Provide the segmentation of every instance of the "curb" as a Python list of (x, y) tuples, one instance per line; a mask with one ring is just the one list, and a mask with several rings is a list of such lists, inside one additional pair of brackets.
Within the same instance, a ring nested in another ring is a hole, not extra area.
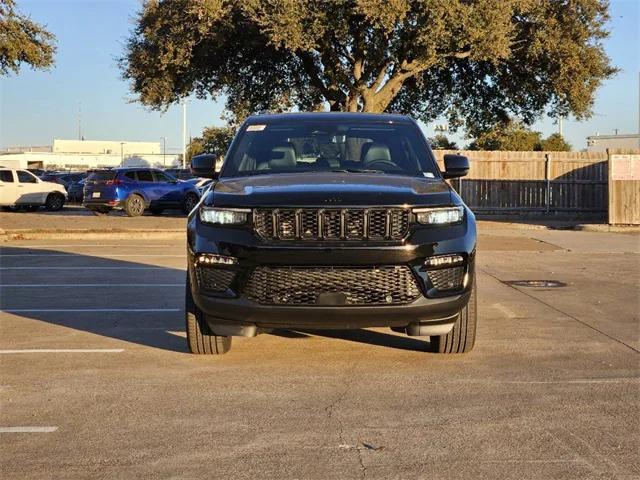
[(575, 226), (574, 230), (580, 231), (591, 232), (600, 232), (623, 233), (635, 233), (640, 232), (640, 225), (620, 225), (598, 224), (583, 224)]
[(52, 230), (14, 229), (0, 232), (0, 237), (3, 241), (20, 240), (46, 240), (69, 239), (85, 239), (89, 240), (112, 239), (165, 239), (169, 240), (178, 239), (184, 239), (186, 235), (186, 229), (158, 230), (88, 230), (84, 229)]

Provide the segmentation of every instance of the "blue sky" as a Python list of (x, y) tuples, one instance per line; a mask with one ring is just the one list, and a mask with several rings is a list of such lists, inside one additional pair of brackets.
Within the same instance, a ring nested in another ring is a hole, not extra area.
[[(18, 0), (19, 9), (45, 25), (57, 36), (58, 46), (56, 65), (51, 71), (39, 72), (25, 69), (17, 76), (4, 77), (0, 81), (0, 147), (19, 145), (50, 145), (53, 138), (78, 138), (78, 107), (82, 110), (82, 131), (85, 139), (160, 141), (160, 137), (167, 136), (168, 151), (178, 151), (181, 147), (181, 109), (175, 105), (165, 113), (149, 111), (131, 101), (132, 97), (116, 66), (116, 57), (122, 52), (124, 42), (132, 26), (132, 18), (141, 3), (135, 0), (72, 1), (52, 0)], [(606, 50), (621, 72), (598, 91), (593, 117), (586, 122), (564, 121), (564, 134), (577, 150), (586, 147), (586, 136), (597, 133), (610, 134), (617, 128), (622, 133), (638, 133), (638, 76), (640, 69), (640, 0), (611, 0), (611, 35), (606, 44)], [(222, 102), (194, 100), (188, 105), (188, 135), (198, 136), (204, 126), (221, 124)], [(551, 119), (543, 119), (534, 126), (546, 136), (558, 129)], [(433, 135), (432, 124), (424, 127), (426, 135)]]

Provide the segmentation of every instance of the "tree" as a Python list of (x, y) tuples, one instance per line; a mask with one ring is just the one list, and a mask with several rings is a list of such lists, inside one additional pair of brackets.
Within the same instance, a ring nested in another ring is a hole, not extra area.
[(542, 141), (540, 144), (539, 150), (546, 151), (572, 151), (572, 145), (567, 142), (562, 135), (558, 133), (554, 133)]
[(531, 151), (540, 149), (541, 137), (540, 132), (533, 131), (529, 129), (520, 122), (510, 120), (494, 126), (494, 127), (477, 135), (476, 139), (468, 146), (468, 150), (498, 150), (521, 151)]
[(49, 32), (41, 25), (32, 21), (28, 16), (24, 16), (18, 11), (14, 0), (0, 0), (0, 76), (7, 75), (11, 72), (18, 74), (23, 63), (29, 65), (34, 69), (46, 69), (53, 65), (53, 56), (56, 50), (55, 43), (55, 36)]
[(205, 127), (201, 137), (196, 137), (192, 139), (188, 146), (187, 157), (190, 160), (192, 156), (204, 153), (210, 153), (220, 157), (224, 156), (232, 140), (235, 133), (235, 129), (231, 127)]
[(453, 141), (449, 140), (444, 134), (438, 134), (428, 140), (431, 145), (432, 149), (441, 150), (457, 150), (458, 148), (457, 144)]
[(241, 115), (262, 110), (320, 110), (327, 106), (332, 110), (376, 112), (401, 111), (429, 123), (438, 116), (446, 117), (453, 129), (461, 125), (485, 129), (514, 115), (529, 124), (546, 112), (552, 116), (573, 114), (578, 120), (590, 116), (594, 93), (603, 80), (616, 73), (602, 47), (608, 19), (608, 0), (447, 0), (200, 0), (149, 0), (143, 5), (120, 60), (122, 71), (139, 101), (152, 108), (163, 109), (193, 93), (200, 98), (225, 96), (228, 110)]

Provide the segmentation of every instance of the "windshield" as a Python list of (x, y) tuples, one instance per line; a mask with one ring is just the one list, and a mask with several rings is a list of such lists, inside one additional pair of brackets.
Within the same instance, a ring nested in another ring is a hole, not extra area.
[(221, 176), (226, 177), (279, 173), (296, 173), (322, 171), (337, 171), (349, 173), (375, 173), (426, 177), (433, 178), (439, 176), (437, 168), (416, 126), (409, 124), (371, 123), (359, 122), (297, 122), (293, 119), (290, 123), (250, 124), (246, 126), (224, 165)]

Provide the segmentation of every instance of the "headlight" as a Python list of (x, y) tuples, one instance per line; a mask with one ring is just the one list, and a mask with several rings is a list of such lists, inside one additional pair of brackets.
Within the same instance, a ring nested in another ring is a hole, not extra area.
[(201, 207), (199, 212), (201, 221), (205, 223), (225, 225), (238, 225), (247, 223), (248, 217), (250, 210), (246, 209), (227, 209), (215, 208)]
[(414, 214), (416, 214), (417, 222), (424, 225), (443, 225), (457, 223), (462, 221), (464, 213), (464, 207), (460, 206), (454, 206), (456, 207), (433, 208), (421, 208), (413, 209)]

